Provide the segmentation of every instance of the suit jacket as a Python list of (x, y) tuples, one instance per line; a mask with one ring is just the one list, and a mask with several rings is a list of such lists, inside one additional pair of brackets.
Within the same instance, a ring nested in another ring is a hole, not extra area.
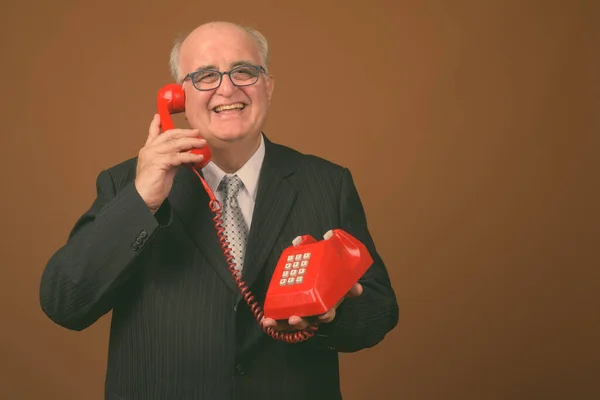
[(136, 159), (131, 159), (101, 172), (97, 179), (97, 198), (76, 223), (66, 243), (50, 259), (42, 275), (40, 290), (41, 307), (47, 316), (56, 323), (71, 330), (83, 330), (112, 310), (105, 399), (142, 400), (319, 399), (341, 399), (337, 352), (352, 352), (377, 345), (398, 322), (398, 306), (386, 269), (369, 233), (364, 211), (349, 170), (320, 158), (273, 143), (265, 138), (265, 158), (260, 174), (254, 216), (248, 240), (243, 276), (261, 306), (279, 255), (297, 235), (308, 234), (318, 239), (329, 229), (342, 228), (366, 244), (375, 262), (360, 281), (364, 289), (362, 296), (346, 299), (341, 305), (333, 322), (321, 326), (318, 335), (303, 343), (288, 344), (274, 340), (264, 333), (244, 301), (229, 272), (214, 228), (207, 195), (197, 176), (188, 168), (180, 168), (176, 174), (170, 194), (156, 214), (150, 212), (134, 187)]

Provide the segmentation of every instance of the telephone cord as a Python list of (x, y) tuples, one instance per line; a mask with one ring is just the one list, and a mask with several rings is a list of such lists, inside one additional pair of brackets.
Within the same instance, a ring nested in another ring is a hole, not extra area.
[(271, 327), (266, 327), (261, 323), (264, 315), (262, 308), (257, 302), (247, 284), (243, 279), (241, 273), (235, 269), (235, 263), (230, 246), (224, 231), (222, 216), (222, 205), (196, 168), (192, 168), (200, 180), (210, 198), (209, 206), (214, 215), (213, 221), (228, 267), (228, 269), (248, 306), (259, 324), (265, 332), (274, 339), (289, 343), (297, 343), (305, 341), (313, 337), (318, 328), (317, 326), (311, 325), (307, 329), (292, 332), (278, 331)]

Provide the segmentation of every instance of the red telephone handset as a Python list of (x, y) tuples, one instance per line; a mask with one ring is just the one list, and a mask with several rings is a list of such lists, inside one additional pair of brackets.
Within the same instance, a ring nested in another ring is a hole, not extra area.
[[(173, 83), (164, 86), (159, 90), (157, 98), (157, 108), (160, 116), (161, 126), (163, 132), (174, 128), (174, 124), (171, 117), (171, 114), (181, 113), (185, 111), (185, 94), (182, 85)], [(194, 149), (190, 150), (191, 153), (200, 155), (204, 155), (203, 161), (196, 164), (196, 167), (201, 169), (207, 164), (208, 164), (212, 156), (212, 152), (208, 146), (206, 146), (201, 149)]]
[(309, 235), (298, 236), (282, 254), (276, 267), (268, 289), (264, 306), (264, 316), (275, 320), (286, 319), (293, 315), (304, 317), (319, 315), (328, 312), (343, 297), (362, 276), (372, 264), (373, 260), (367, 248), (358, 240), (343, 230), (334, 229), (325, 233), (324, 240), (318, 241)]
[[(296, 238), (291, 246), (282, 253), (268, 290), (265, 305), (268, 317), (276, 319), (287, 319), (293, 315), (304, 317), (324, 313), (333, 307), (351, 288), (368, 268), (373, 261), (364, 245), (348, 234), (336, 228), (325, 235), (325, 240), (319, 242), (307, 235)], [(209, 207), (215, 216), (213, 220), (231, 275), (255, 317), (266, 333), (275, 339), (290, 343), (298, 343), (313, 337), (319, 327), (311, 326), (301, 331), (283, 332), (262, 325), (263, 311), (242, 277), (235, 268), (235, 264), (231, 249), (224, 232), (222, 217), (222, 206), (198, 170), (205, 166), (210, 160), (212, 155), (209, 146), (203, 148), (190, 150), (196, 154), (204, 154), (204, 161), (194, 165), (193, 170), (199, 178), (210, 198)], [(158, 91), (157, 104), (163, 132), (174, 128), (171, 114), (183, 112), (185, 108), (185, 98), (182, 86), (178, 84), (167, 84)], [(298, 258), (300, 253), (302, 257), (297, 266), (293, 261), (289, 267), (288, 257)], [(284, 274), (287, 279), (284, 286), (283, 281)]]

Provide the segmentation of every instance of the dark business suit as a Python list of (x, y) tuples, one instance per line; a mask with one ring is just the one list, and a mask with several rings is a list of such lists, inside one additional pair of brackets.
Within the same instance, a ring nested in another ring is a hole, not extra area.
[(180, 168), (176, 175), (171, 193), (156, 215), (151, 214), (134, 187), (136, 159), (131, 159), (100, 173), (97, 182), (97, 199), (76, 224), (65, 246), (59, 249), (48, 262), (41, 281), (40, 297), (42, 309), (56, 323), (73, 330), (85, 329), (109, 311), (113, 310), (106, 382), (106, 398), (127, 400), (314, 399), (341, 399), (338, 371), (338, 352), (351, 352), (376, 345), (398, 322), (398, 306), (385, 269), (368, 231), (362, 206), (348, 170), (317, 157), (305, 155), (265, 139), (265, 158), (260, 175), (255, 208), (244, 265), (244, 277), (262, 306), (272, 272), (280, 254), (296, 236), (308, 233), (319, 239), (330, 228), (343, 228), (366, 244), (376, 262), (361, 280), (364, 290), (362, 296), (347, 299), (338, 310), (337, 318), (330, 324), (320, 326), (320, 335), (300, 344), (287, 344), (273, 340), (262, 331), (240, 294), (229, 273), (214, 228), (207, 195), (197, 176), (189, 168)]

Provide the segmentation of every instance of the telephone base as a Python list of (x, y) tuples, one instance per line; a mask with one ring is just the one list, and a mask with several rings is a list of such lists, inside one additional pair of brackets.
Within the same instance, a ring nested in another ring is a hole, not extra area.
[(335, 306), (350, 290), (372, 264), (373, 260), (366, 246), (346, 232), (340, 229), (334, 229), (324, 233), (324, 240), (318, 241), (309, 235), (298, 236), (293, 241), (291, 246), (284, 250), (276, 267), (269, 286), (264, 305), (264, 316), (277, 320), (286, 320), (292, 316), (307, 317), (324, 314)]

